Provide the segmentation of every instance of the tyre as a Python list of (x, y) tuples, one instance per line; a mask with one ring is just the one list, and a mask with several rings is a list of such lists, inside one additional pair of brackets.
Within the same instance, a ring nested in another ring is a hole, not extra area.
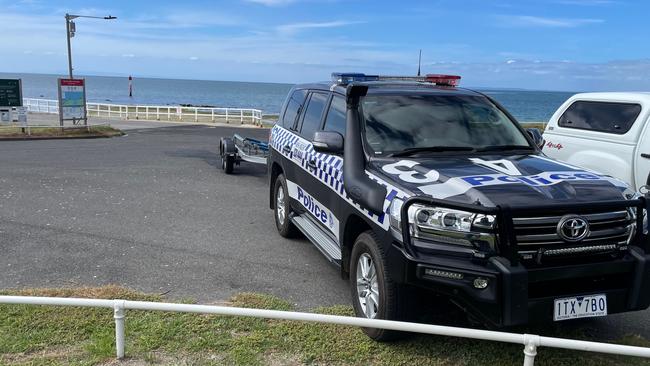
[(233, 156), (226, 156), (222, 155), (222, 168), (226, 174), (232, 174), (234, 169), (235, 160)]
[[(402, 305), (399, 296), (399, 287), (393, 283), (390, 275), (386, 270), (384, 253), (372, 231), (366, 231), (357, 238), (351, 253), (350, 274), (350, 285), (353, 305), (356, 316), (375, 319), (396, 320), (401, 320)], [(365, 334), (376, 341), (388, 341), (406, 337), (405, 333), (396, 331), (372, 328), (362, 328)]]
[(290, 218), (291, 209), (290, 202), (286, 180), (281, 173), (276, 179), (273, 187), (274, 207), (274, 213), (276, 226), (280, 235), (287, 238), (294, 237), (297, 233), (296, 227), (291, 223)]
[(230, 138), (227, 137), (220, 140), (220, 154), (222, 162), (222, 168), (226, 174), (232, 174), (234, 169), (235, 162), (235, 158), (234, 154), (236, 150), (234, 145), (234, 141)]

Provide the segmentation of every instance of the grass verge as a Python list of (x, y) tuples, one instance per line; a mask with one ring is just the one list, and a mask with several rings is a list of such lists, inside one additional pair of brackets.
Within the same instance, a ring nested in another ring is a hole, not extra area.
[[(387, 344), (372, 342), (358, 328), (330, 325), (249, 318), (156, 312), (126, 311), (126, 360), (118, 363), (114, 358), (114, 333), (112, 311), (107, 309), (13, 305), (0, 305), (0, 364), (5, 365), (143, 365), (154, 364), (215, 365), (295, 365), (300, 364), (337, 365), (520, 365), (523, 361), (523, 346), (434, 336), (414, 336), (404, 341)], [(648, 361), (632, 358), (540, 348), (535, 365), (649, 365)], [(144, 294), (113, 286), (99, 288), (45, 289), (6, 291), (1, 294), (129, 299), (133, 300), (162, 301), (162, 296)], [(245, 293), (234, 297), (227, 303), (234, 306), (282, 310), (293, 310), (292, 305), (284, 300), (265, 295)], [(352, 310), (344, 305), (313, 310), (320, 313), (343, 315), (352, 315)], [(630, 336), (622, 339), (617, 343), (650, 346), (650, 342), (640, 337)], [(590, 338), (578, 332), (563, 336), (575, 338)]]
[(67, 128), (63, 129), (56, 127), (45, 127), (29, 128), (29, 129), (16, 126), (4, 127), (0, 128), (0, 139), (31, 138), (37, 139), (40, 138), (69, 138), (92, 137), (111, 137), (123, 135), (123, 132), (118, 129), (105, 125), (100, 125), (98, 126), (91, 126), (88, 128)]

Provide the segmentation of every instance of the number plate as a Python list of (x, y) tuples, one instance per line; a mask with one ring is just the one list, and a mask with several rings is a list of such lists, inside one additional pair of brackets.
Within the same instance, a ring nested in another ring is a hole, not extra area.
[(588, 295), (575, 297), (571, 297), (559, 299), (555, 299), (554, 304), (554, 321), (558, 321), (581, 318), (607, 316), (607, 299), (605, 294), (597, 294), (595, 295)]

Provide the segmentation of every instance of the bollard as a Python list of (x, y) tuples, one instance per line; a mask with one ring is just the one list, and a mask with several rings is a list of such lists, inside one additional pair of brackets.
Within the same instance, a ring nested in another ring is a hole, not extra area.
[(124, 350), (125, 346), (125, 308), (124, 310), (125, 300), (115, 300), (114, 303), (115, 334), (116, 344), (116, 355), (118, 359), (124, 358), (125, 352)]

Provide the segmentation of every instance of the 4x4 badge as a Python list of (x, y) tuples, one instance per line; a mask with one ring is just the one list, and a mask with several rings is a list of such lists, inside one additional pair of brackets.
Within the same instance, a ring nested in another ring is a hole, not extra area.
[(570, 242), (574, 242), (579, 241), (585, 238), (589, 233), (589, 224), (587, 220), (579, 216), (575, 215), (564, 215), (560, 220), (557, 227), (557, 233), (559, 237), (566, 241)]

